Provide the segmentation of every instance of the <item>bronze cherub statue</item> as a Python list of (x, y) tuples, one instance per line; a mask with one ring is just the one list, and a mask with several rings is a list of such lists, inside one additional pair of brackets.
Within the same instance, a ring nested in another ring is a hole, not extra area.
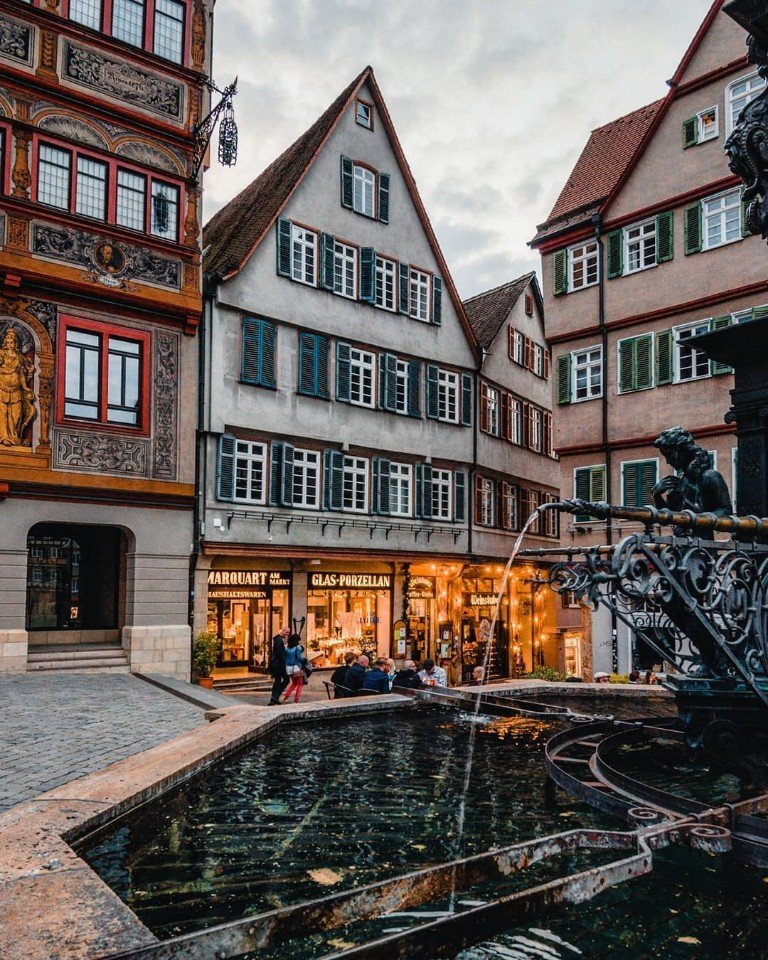
[(659, 509), (666, 508), (677, 512), (687, 510), (697, 513), (713, 513), (718, 516), (729, 516), (733, 514), (733, 507), (727, 485), (722, 475), (712, 467), (709, 453), (696, 443), (692, 435), (680, 427), (673, 427), (662, 432), (653, 444), (675, 470), (675, 474), (661, 479), (653, 488), (654, 505)]

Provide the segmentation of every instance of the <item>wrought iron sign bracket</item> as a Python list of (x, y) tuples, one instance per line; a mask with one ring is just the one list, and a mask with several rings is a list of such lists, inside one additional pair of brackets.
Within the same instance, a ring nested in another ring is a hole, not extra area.
[(219, 142), (218, 159), (223, 166), (233, 167), (237, 164), (238, 141), (238, 130), (234, 114), (233, 99), (237, 92), (238, 77), (221, 91), (211, 80), (206, 83), (211, 94), (218, 94), (221, 98), (205, 118), (194, 127), (193, 134), (195, 141), (191, 179), (196, 182), (215, 129), (219, 124)]

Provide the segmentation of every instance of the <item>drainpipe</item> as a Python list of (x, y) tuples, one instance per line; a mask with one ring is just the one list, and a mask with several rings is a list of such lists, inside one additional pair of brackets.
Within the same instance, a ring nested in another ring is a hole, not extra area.
[(477, 459), (478, 453), (479, 407), (480, 402), (479, 391), (479, 376), (482, 365), (482, 353), (476, 369), (473, 373), (473, 391), (474, 397), (472, 431), (472, 461), (469, 473), (466, 494), (466, 502), (468, 533), (468, 555), (471, 559), (473, 553), (473, 521), (475, 477), (478, 465)]

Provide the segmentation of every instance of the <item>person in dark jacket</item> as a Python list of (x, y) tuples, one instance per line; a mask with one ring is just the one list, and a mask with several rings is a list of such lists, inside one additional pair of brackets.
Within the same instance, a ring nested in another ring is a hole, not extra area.
[(349, 668), (345, 677), (345, 685), (350, 692), (346, 696), (353, 696), (358, 690), (362, 689), (365, 678), (366, 670), (369, 663), (369, 658), (362, 654)]
[(416, 669), (416, 663), (412, 660), (406, 660), (403, 665), (403, 668), (396, 673), (392, 689), (393, 692), (397, 692), (396, 688), (413, 689), (420, 689), (422, 685), (419, 675)]
[(280, 701), (280, 697), (288, 685), (289, 681), (286, 669), (286, 650), (285, 643), (290, 634), (290, 630), (286, 626), (273, 639), (269, 667), (269, 673), (274, 679), (269, 705), (277, 705)]
[(388, 667), (387, 658), (378, 658), (375, 663), (374, 668), (365, 674), (362, 690), (383, 694), (390, 692)]
[(346, 677), (349, 670), (356, 658), (354, 653), (348, 651), (344, 656), (345, 663), (336, 668), (331, 677), (331, 682), (334, 687), (334, 696), (336, 699), (346, 697), (351, 695), (347, 687), (346, 681)]

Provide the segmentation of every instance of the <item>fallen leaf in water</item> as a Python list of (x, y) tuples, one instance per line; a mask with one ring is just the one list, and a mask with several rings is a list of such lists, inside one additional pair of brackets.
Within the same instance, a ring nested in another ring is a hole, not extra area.
[(413, 849), (420, 851), (426, 850), (426, 846), (422, 844), (412, 844)]
[(347, 942), (341, 939), (334, 939), (328, 941), (329, 945), (335, 948), (342, 949), (349, 949), (355, 946), (355, 943)]
[(693, 945), (701, 945), (701, 941), (694, 937), (679, 937), (677, 942)]
[(342, 875), (328, 868), (320, 868), (307, 871), (310, 877), (317, 883), (324, 885), (334, 885), (342, 880)]

